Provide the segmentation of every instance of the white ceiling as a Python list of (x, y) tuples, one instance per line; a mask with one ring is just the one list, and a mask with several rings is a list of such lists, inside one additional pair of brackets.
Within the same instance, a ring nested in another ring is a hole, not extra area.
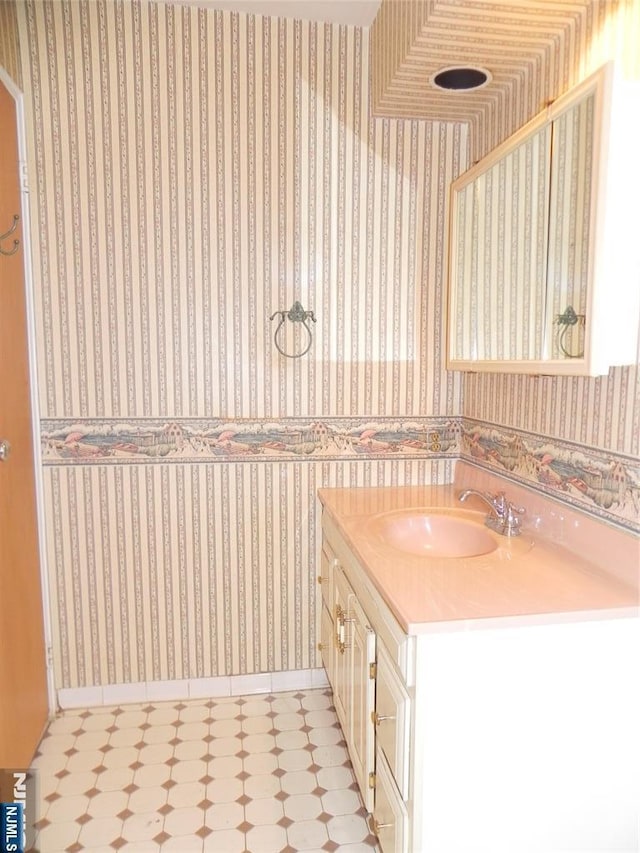
[(231, 11), (275, 17), (283, 17), (294, 18), (362, 27), (368, 27), (372, 24), (382, 0), (171, 0), (171, 1), (210, 9)]

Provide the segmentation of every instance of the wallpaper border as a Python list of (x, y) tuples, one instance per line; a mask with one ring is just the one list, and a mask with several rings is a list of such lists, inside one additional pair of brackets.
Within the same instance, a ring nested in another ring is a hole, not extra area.
[(333, 418), (233, 419), (46, 419), (41, 422), (42, 457), (44, 466), (108, 464), (199, 463), (309, 461), (338, 461), (437, 458), (463, 459), (490, 470), (612, 524), (640, 534), (640, 458), (469, 418), (432, 416), (420, 418)]
[(460, 458), (538, 491), (600, 519), (640, 535), (640, 459), (613, 451), (587, 447), (571, 441), (559, 439), (469, 418), (464, 416), (461, 420), (461, 451)]
[(460, 425), (458, 417), (428, 417), (424, 418), (376, 418), (364, 419), (342, 418), (317, 419), (301, 418), (235, 420), (173, 419), (104, 419), (44, 420), (40, 423), (43, 465), (114, 464), (213, 462), (299, 461), (305, 458), (312, 460), (405, 459), (432, 457), (458, 458), (460, 454)]

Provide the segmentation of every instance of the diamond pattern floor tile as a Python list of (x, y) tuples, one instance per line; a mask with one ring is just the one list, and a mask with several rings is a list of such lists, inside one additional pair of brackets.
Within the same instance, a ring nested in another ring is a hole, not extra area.
[(376, 840), (370, 833), (329, 691), (315, 690), (267, 695), (191, 701), (152, 703), (64, 712), (51, 723), (34, 762), (39, 774), (41, 802), (37, 825), (39, 853), (79, 853), (85, 851), (209, 853), (287, 853), (342, 850), (362, 853), (376, 849)]

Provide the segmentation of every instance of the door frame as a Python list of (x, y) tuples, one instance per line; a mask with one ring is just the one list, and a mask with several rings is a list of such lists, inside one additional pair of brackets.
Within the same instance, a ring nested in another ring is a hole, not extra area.
[(0, 65), (0, 79), (15, 102), (20, 176), (19, 174), (23, 249), (23, 262), (26, 304), (27, 342), (28, 352), (32, 434), (39, 561), (42, 598), (49, 716), (53, 716), (57, 710), (56, 687), (53, 669), (51, 601), (46, 551), (44, 497), (39, 399), (38, 390), (35, 308), (31, 252), (31, 241), (26, 134), (23, 93), (4, 67)]

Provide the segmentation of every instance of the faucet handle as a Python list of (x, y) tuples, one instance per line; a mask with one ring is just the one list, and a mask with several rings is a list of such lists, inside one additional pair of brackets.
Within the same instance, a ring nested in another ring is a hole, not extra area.
[(506, 516), (509, 510), (510, 504), (506, 497), (506, 494), (503, 490), (491, 497), (491, 503), (497, 515), (502, 518)]
[(522, 515), (526, 513), (526, 507), (517, 507), (512, 501), (507, 501), (506, 503), (509, 512), (518, 515)]
[(504, 518), (505, 527), (509, 534), (512, 535), (519, 533), (521, 522), (520, 516), (524, 515), (527, 510), (523, 507), (518, 507), (510, 501), (506, 501), (506, 512)]
[(484, 522), (487, 526), (503, 535), (510, 536), (519, 534), (521, 521), (519, 517), (526, 512), (525, 507), (518, 507), (507, 499), (505, 492), (501, 491), (494, 495), (490, 493), (471, 488), (460, 493), (458, 497), (461, 502), (465, 502), (470, 496), (474, 495), (480, 498), (488, 505), (491, 511)]

